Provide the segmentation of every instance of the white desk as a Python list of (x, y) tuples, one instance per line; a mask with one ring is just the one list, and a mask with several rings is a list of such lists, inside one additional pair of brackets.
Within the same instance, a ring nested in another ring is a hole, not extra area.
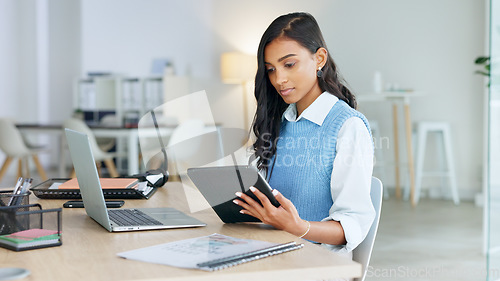
[[(138, 128), (133, 128), (106, 126), (90, 126), (91, 129), (96, 137), (126, 139), (127, 147), (125, 150), (118, 141), (117, 151), (126, 151), (127, 157), (127, 171), (128, 175), (131, 175), (139, 173), (139, 137), (148, 137), (156, 138), (158, 133), (154, 127), (142, 128), (140, 130), (140, 136)], [(58, 175), (65, 178), (68, 176), (65, 167), (67, 146), (65, 137), (62, 137), (62, 125), (18, 124), (17, 127), (23, 132), (31, 134), (51, 134), (59, 136), (60, 146), (60, 153), (59, 157), (60, 161)], [(159, 129), (160, 133), (163, 137), (168, 136), (172, 133), (176, 126), (175, 125), (169, 126), (162, 125)], [(212, 132), (221, 128), (217, 123), (214, 127), (209, 125), (205, 127), (208, 132)]]
[(395, 165), (396, 197), (401, 198), (400, 169), (399, 168), (400, 164), (399, 149), (399, 136), (398, 113), (398, 102), (402, 102), (404, 107), (405, 123), (405, 130), (406, 144), (408, 163), (408, 168), (410, 180), (410, 198), (412, 206), (416, 205), (414, 198), (415, 186), (414, 161), (412, 138), (412, 126), (410, 110), (410, 98), (425, 96), (423, 92), (395, 92), (370, 93), (368, 94), (359, 95), (355, 98), (361, 103), (379, 101), (391, 101), (393, 104), (393, 120), (394, 142)]
[[(128, 175), (130, 175), (139, 173), (139, 153), (138, 128), (112, 127), (104, 127), (92, 126), (91, 128), (96, 137), (119, 138), (125, 138), (127, 142)], [(62, 125), (58, 124), (45, 125), (37, 124), (18, 124), (17, 126), (22, 132), (30, 134), (50, 134), (57, 135), (60, 140), (60, 163), (58, 172), (60, 177), (66, 177), (68, 176), (65, 170), (65, 159), (66, 147), (65, 138), (62, 137)], [(156, 132), (153, 127), (152, 129), (141, 130), (152, 136), (156, 136)], [(171, 130), (162, 128), (161, 131), (163, 135), (172, 131)]]
[[(139, 173), (139, 151), (138, 132), (137, 128), (106, 127), (105, 127), (91, 127), (93, 132), (96, 137), (113, 138), (122, 138), (126, 139), (127, 145), (127, 163), (128, 174), (131, 175)], [(118, 151), (122, 151), (122, 149), (118, 147)]]

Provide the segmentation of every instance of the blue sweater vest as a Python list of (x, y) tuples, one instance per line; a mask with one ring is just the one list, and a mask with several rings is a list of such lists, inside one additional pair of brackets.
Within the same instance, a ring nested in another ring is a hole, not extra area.
[(280, 130), (280, 135), (276, 144), (278, 150), (271, 160), (269, 172), (270, 177), (269, 182), (271, 187), (278, 190), (295, 205), (301, 218), (310, 221), (320, 221), (329, 216), (329, 211), (333, 204), (330, 185), (334, 159), (336, 155), (336, 148), (338, 132), (347, 119), (353, 117), (360, 117), (370, 132), (369, 125), (365, 117), (359, 112), (352, 108), (343, 101), (339, 100), (333, 106), (321, 126), (303, 118), (297, 122), (289, 122), (284, 118)]

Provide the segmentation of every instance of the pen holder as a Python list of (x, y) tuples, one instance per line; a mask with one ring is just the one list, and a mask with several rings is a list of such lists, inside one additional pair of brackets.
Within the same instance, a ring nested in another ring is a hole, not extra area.
[(25, 230), (29, 228), (29, 219), (24, 218), (18, 218), (17, 216), (19, 212), (26, 212), (35, 209), (40, 210), (41, 206), (37, 204), (35, 205), (24, 205), (2, 206), (0, 208), (0, 235), (3, 235), (13, 233), (13, 232)]
[(32, 193), (29, 191), (23, 194), (13, 194), (13, 191), (9, 190), (11, 191), (0, 191), (0, 207), (10, 206), (23, 205), (28, 205), (29, 203), (29, 195)]
[(2, 247), (16, 251), (28, 250), (61, 245), (61, 218), (62, 208), (42, 210), (41, 205), (37, 204), (5, 206), (0, 207), (0, 247)]

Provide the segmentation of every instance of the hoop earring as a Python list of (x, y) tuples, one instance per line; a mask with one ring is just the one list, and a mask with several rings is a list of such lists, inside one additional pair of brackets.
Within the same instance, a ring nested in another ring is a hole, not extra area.
[(323, 74), (323, 70), (322, 72), (321, 67), (318, 67), (317, 73), (317, 77), (320, 78), (321, 78)]

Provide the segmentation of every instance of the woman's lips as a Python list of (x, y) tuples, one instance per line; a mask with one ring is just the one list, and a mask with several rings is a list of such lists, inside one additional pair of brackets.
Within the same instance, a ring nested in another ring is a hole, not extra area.
[(293, 88), (286, 88), (288, 89), (280, 90), (280, 94), (284, 96), (288, 95), (289, 94), (293, 91)]

